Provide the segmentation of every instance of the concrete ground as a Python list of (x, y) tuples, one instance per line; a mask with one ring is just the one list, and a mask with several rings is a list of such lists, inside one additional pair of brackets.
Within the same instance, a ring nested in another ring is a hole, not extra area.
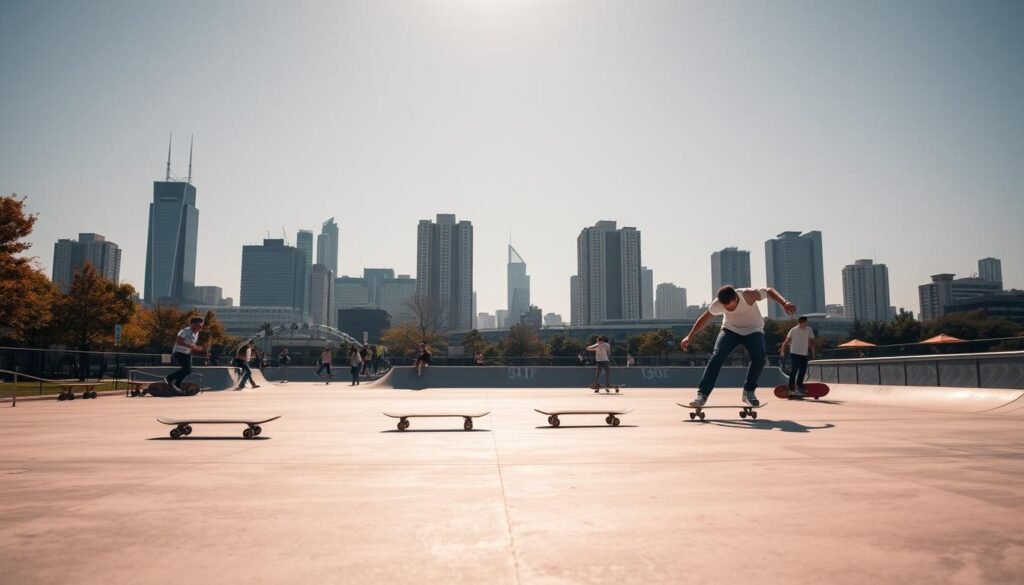
[[(927, 394), (839, 386), (823, 401), (786, 402), (759, 392), (766, 404), (757, 421), (741, 420), (734, 409), (710, 409), (708, 422), (692, 422), (675, 402), (689, 400), (692, 390), (628, 389), (623, 396), (596, 396), (582, 389), (478, 389), (403, 391), (377, 387), (304, 383), (170, 399), (105, 397), (72, 403), (30, 402), (0, 408), (0, 578), (3, 583), (720, 583), (1020, 583), (1024, 578), (1024, 435), (1020, 391), (969, 391), (959, 400), (936, 401)], [(156, 416), (234, 417), (283, 415), (254, 440), (241, 439), (242, 426), (196, 425), (190, 438), (172, 441)], [(472, 432), (461, 431), (461, 419), (413, 419), (411, 429), (400, 433), (382, 410), (490, 410)], [(604, 425), (603, 416), (567, 417), (554, 429), (533, 408), (634, 407), (617, 428)], [(710, 404), (736, 403), (740, 392), (721, 388)]]

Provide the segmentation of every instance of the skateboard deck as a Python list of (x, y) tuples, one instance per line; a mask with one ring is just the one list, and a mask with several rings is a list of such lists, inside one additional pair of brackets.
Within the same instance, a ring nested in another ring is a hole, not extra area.
[(741, 418), (747, 418), (748, 416), (752, 419), (757, 419), (757, 409), (763, 408), (767, 403), (761, 402), (758, 406), (754, 406), (742, 404), (736, 405), (719, 405), (695, 407), (682, 403), (676, 403), (680, 406), (692, 410), (689, 414), (691, 420), (698, 418), (703, 421), (705, 418), (704, 410), (718, 408), (740, 408), (739, 414)]
[(260, 425), (269, 422), (279, 419), (282, 416), (276, 416), (260, 420), (250, 419), (201, 419), (197, 418), (181, 419), (157, 418), (157, 421), (163, 424), (175, 426), (170, 432), (171, 439), (177, 439), (183, 436), (187, 436), (192, 434), (192, 424), (243, 424), (247, 426), (243, 431), (243, 438), (248, 439), (261, 434), (262, 430)]
[(490, 410), (486, 412), (476, 413), (408, 413), (403, 414), (399, 413), (384, 412), (383, 415), (393, 418), (398, 418), (397, 427), (399, 431), (405, 431), (410, 425), (408, 419), (417, 417), (430, 418), (434, 418), (455, 417), (464, 419), (464, 430), (468, 431), (473, 429), (473, 418), (485, 416), (490, 414)]
[(186, 382), (182, 386), (182, 392), (179, 392), (164, 381), (147, 383), (135, 382), (130, 382), (130, 396), (143, 396), (147, 394), (157, 397), (193, 396), (201, 392), (199, 384)]
[[(621, 388), (625, 388), (627, 386), (624, 384), (613, 384), (608, 387), (604, 387), (605, 394), (611, 395), (610, 388), (615, 388), (615, 394), (619, 393)], [(595, 393), (600, 393), (601, 388), (599, 385), (596, 387), (592, 385), (587, 387)]]
[(829, 386), (823, 383), (810, 382), (803, 385), (805, 396), (802, 397), (789, 395), (789, 388), (788, 384), (779, 385), (774, 390), (775, 396), (781, 399), (795, 399), (810, 398), (819, 399), (830, 392)]
[(539, 413), (548, 415), (548, 423), (553, 427), (560, 427), (560, 422), (559, 415), (595, 415), (606, 414), (605, 422), (610, 426), (619, 426), (621, 421), (618, 416), (632, 413), (633, 408), (616, 410), (608, 409), (572, 409), (548, 411), (537, 409), (533, 409)]

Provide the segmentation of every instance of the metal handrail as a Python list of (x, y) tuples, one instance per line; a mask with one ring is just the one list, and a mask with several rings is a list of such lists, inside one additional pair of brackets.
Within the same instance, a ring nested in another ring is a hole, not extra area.
[[(18, 389), (18, 378), (20, 377), (56, 385), (59, 385), (67, 383), (60, 380), (55, 380), (38, 377), (10, 370), (0, 369), (0, 374), (9, 374), (13, 375), (12, 407), (16, 406), (17, 393)], [(74, 382), (77, 384), (80, 382)]]
[(809, 365), (823, 365), (866, 364), (892, 362), (923, 361), (929, 362), (936, 361), (979, 360), (1013, 357), (1024, 358), (1024, 351), (1006, 351), (1002, 352), (971, 353), (949, 354), (935, 354), (904, 356), (873, 357), (838, 359), (822, 359), (809, 361)]

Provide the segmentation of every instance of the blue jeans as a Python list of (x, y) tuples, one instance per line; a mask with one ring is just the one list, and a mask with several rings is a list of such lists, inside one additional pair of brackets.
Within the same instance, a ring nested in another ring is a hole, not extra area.
[(241, 371), (241, 378), (237, 388), (243, 388), (247, 380), (254, 388), (256, 385), (252, 378), (252, 373), (249, 364), (244, 360), (235, 358), (234, 362), (234, 366)]
[(803, 387), (808, 364), (808, 356), (796, 354), (791, 352), (791, 372), (789, 378), (789, 387), (791, 390), (797, 387)]
[(173, 352), (172, 357), (175, 363), (179, 366), (179, 370), (176, 371), (168, 376), (167, 379), (171, 380), (174, 384), (180, 388), (186, 377), (190, 374), (192, 369), (191, 362), (191, 355), (180, 352)]
[(726, 329), (722, 329), (717, 338), (712, 356), (704, 371), (702, 378), (699, 384), (699, 391), (705, 396), (709, 396), (713, 389), (722, 366), (733, 350), (740, 345), (746, 347), (751, 359), (744, 386), (744, 391), (752, 391), (756, 389), (760, 375), (764, 367), (766, 353), (765, 344), (765, 335), (761, 332), (757, 332), (746, 335), (741, 335)]

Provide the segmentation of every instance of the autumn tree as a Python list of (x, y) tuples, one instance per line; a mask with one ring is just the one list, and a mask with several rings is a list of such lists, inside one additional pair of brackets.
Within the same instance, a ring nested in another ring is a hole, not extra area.
[(0, 336), (5, 336), (18, 340), (26, 340), (26, 334), (44, 331), (50, 319), (54, 292), (49, 280), (36, 265), (33, 258), (21, 256), (32, 246), (25, 240), (31, 233), (37, 218), (36, 214), (27, 214), (25, 208), (25, 198), (12, 194), (0, 198)]
[(130, 319), (136, 308), (133, 298), (136, 290), (129, 284), (115, 284), (103, 278), (90, 263), (86, 263), (74, 276), (68, 295), (62, 295), (55, 309), (55, 318), (67, 342), (83, 351), (91, 350), (99, 346), (112, 345), (114, 325), (126, 323)]

